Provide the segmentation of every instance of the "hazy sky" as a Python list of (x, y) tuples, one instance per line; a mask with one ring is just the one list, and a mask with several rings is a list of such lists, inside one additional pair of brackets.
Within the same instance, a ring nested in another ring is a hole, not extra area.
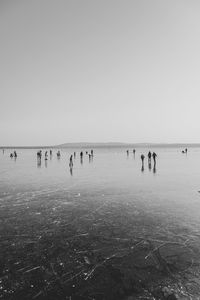
[(48, 145), (69, 142), (80, 142), (84, 141), (97, 142), (119, 141), (124, 142), (200, 142), (200, 0), (194, 0), (74, 0), (0, 0), (0, 145)]

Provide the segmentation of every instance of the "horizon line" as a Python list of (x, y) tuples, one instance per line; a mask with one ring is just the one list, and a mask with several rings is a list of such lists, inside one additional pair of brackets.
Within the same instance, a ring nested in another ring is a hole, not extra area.
[(191, 145), (196, 146), (200, 146), (200, 142), (189, 142), (191, 143), (185, 142), (176, 142), (178, 143), (172, 142), (126, 142), (71, 142), (67, 143), (64, 143), (56, 145), (30, 145), (32, 146), (23, 145), (13, 146), (15, 145), (7, 146), (0, 146), (0, 149), (20, 148), (63, 148), (71, 146), (95, 146), (100, 146), (102, 145), (107, 146), (111, 145), (112, 146), (126, 146), (130, 145), (139, 146), (139, 145), (144, 146), (152, 145), (156, 146), (163, 145), (174, 146), (172, 145), (182, 146)]

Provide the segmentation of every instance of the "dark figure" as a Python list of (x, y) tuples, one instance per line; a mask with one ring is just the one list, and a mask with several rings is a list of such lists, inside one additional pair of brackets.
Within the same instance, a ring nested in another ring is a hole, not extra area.
[(185, 152), (187, 154), (188, 149), (186, 147)]
[(4, 155), (4, 151), (5, 151), (3, 148), (3, 153)]
[(183, 149), (182, 151), (183, 155), (185, 152)]
[(153, 171), (154, 175), (156, 172), (156, 164), (154, 164)]
[(18, 152), (14, 151), (14, 157), (17, 158), (17, 153)]
[(144, 166), (144, 159), (145, 157), (142, 153), (141, 157), (142, 163), (143, 168)]
[(59, 150), (57, 153), (57, 158), (59, 159), (61, 155)]
[(92, 154), (88, 154), (89, 158), (89, 162), (91, 162), (92, 156)]
[(88, 151), (86, 151), (86, 156), (88, 153)]
[(133, 149), (133, 156), (135, 160), (135, 155), (136, 151), (137, 150)]
[(82, 165), (83, 162), (83, 152), (81, 150), (80, 155), (80, 161)]
[(129, 156), (129, 150), (125, 151), (127, 152), (127, 156)]
[(154, 166), (156, 165), (156, 160), (157, 154), (154, 152), (153, 151), (152, 158), (153, 156)]
[(11, 152), (10, 157), (13, 158), (13, 153), (12, 154)]
[(71, 155), (70, 158), (70, 160), (69, 165), (71, 169), (73, 166), (73, 155)]
[(50, 156), (52, 156), (52, 150), (50, 150)]
[(74, 152), (74, 160), (76, 157), (76, 152)]
[(93, 158), (93, 150), (91, 150), (91, 155)]
[(150, 151), (148, 153), (148, 162), (152, 163), (151, 162), (151, 157), (152, 155)]
[(151, 161), (148, 161), (148, 166), (150, 172), (152, 167), (151, 165)]
[(45, 155), (45, 160), (48, 160), (48, 152), (46, 150)]

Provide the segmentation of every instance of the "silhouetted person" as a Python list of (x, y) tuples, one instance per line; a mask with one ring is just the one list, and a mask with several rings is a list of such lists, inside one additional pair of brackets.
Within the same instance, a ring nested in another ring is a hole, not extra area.
[(152, 158), (153, 156), (154, 165), (155, 167), (156, 161), (157, 154), (154, 152), (153, 151)]
[(4, 151), (5, 151), (3, 148), (3, 153), (4, 155)]
[(76, 152), (74, 152), (74, 160), (76, 157)]
[(126, 151), (127, 155), (128, 157), (129, 155), (129, 150)]
[(154, 164), (153, 171), (154, 175), (156, 172), (156, 164)]
[(141, 172), (144, 172), (144, 165), (142, 163)]
[(135, 153), (136, 151), (137, 150), (133, 149), (133, 154), (135, 158)]
[(80, 161), (82, 165), (83, 162), (83, 152), (81, 150), (80, 155)]
[(13, 153), (12, 154), (11, 152), (10, 157), (13, 158)]
[(57, 158), (59, 159), (61, 155), (59, 150), (57, 153)]
[(145, 156), (143, 154), (141, 155), (142, 167), (144, 167), (144, 160)]
[(187, 154), (188, 149), (186, 147), (185, 152)]
[(52, 156), (52, 150), (50, 150), (50, 156)]
[(92, 158), (94, 153), (92, 149), (91, 151), (91, 157), (92, 155)]
[(18, 152), (14, 151), (14, 157), (17, 158), (17, 153)]
[(42, 151), (40, 150), (38, 151), (37, 152), (37, 158), (40, 159), (42, 158)]
[(92, 156), (91, 154), (88, 154), (89, 160), (89, 162), (91, 162)]
[(185, 153), (184, 149), (183, 151), (182, 149), (182, 153)]
[(148, 161), (148, 166), (150, 172), (152, 167), (151, 165), (151, 161)]
[(152, 155), (150, 151), (148, 153), (148, 162), (151, 162), (151, 157)]
[(70, 160), (69, 164), (70, 168), (73, 167), (73, 155), (70, 156)]
[(45, 155), (45, 160), (48, 160), (48, 152), (46, 150)]

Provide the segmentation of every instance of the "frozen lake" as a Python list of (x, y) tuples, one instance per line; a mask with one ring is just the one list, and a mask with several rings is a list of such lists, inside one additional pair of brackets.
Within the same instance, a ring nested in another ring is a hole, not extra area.
[[(17, 149), (18, 159), (9, 158), (10, 150), (0, 153), (0, 201), (2, 257), (3, 263), (0, 288), (3, 292), (3, 300), (13, 296), (22, 299), (58, 299), (127, 299), (131, 295), (137, 295), (136, 299), (156, 299), (157, 285), (171, 276), (186, 276), (186, 270), (197, 272), (194, 266), (199, 264), (200, 200), (200, 148), (189, 148), (187, 155), (181, 153), (181, 148), (136, 148), (135, 156), (130, 148), (128, 157), (125, 148), (115, 147), (107, 149), (95, 147), (93, 160), (89, 161), (87, 153), (88, 149), (62, 149), (60, 160), (56, 155), (57, 150), (53, 149), (53, 155), (46, 162), (43, 155), (40, 163), (37, 159), (35, 149)], [(131, 280), (136, 281), (137, 290), (132, 289), (119, 278), (127, 276), (128, 265), (133, 257), (138, 261), (142, 269), (151, 268), (151, 270), (141, 272), (139, 279), (133, 261)], [(171, 289), (183, 296), (199, 294), (198, 285), (188, 291), (186, 284), (182, 278), (171, 281)], [(147, 161), (147, 154), (150, 149), (158, 154), (156, 168), (149, 168)], [(76, 151), (73, 168), (70, 173), (69, 158)], [(140, 156), (143, 152), (145, 156), (144, 170), (142, 170)], [(79, 154), (81, 150), (84, 154), (82, 164)], [(62, 286), (55, 286), (56, 276)], [(138, 248), (132, 257), (131, 252), (139, 244)], [(176, 280), (181, 284), (182, 290), (176, 286)], [(95, 286), (97, 276), (100, 288)], [(158, 259), (159, 254), (164, 258), (163, 262)], [(164, 252), (156, 254), (157, 248)], [(106, 284), (101, 277), (103, 273)], [(167, 256), (175, 256), (172, 260)], [(174, 270), (170, 265), (176, 265)], [(108, 287), (113, 284), (113, 290)], [(106, 269), (112, 268), (112, 272)]]

